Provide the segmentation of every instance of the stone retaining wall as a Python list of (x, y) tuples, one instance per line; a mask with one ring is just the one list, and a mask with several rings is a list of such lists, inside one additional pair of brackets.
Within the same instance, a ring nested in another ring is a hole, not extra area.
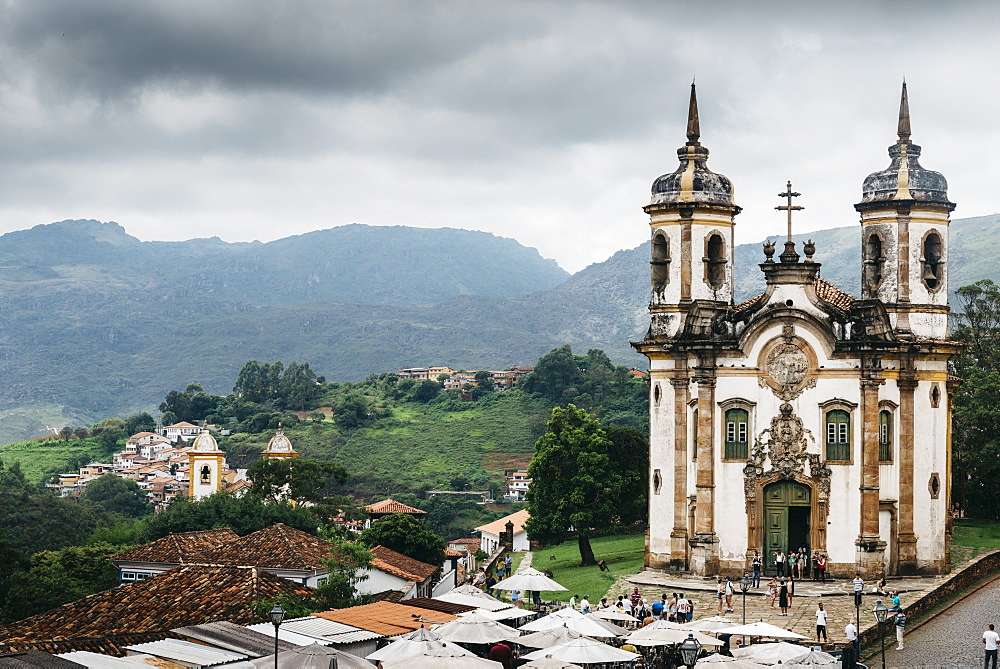
[[(939, 585), (904, 607), (908, 628), (914, 624), (916, 618), (932, 609), (955, 594), (991, 576), (1000, 576), (1000, 551), (995, 551), (978, 557), (958, 571), (952, 574)], [(860, 636), (863, 647), (879, 644), (879, 634), (876, 624), (862, 631)], [(895, 632), (890, 617), (885, 624), (887, 638), (894, 642)], [(888, 606), (890, 602), (888, 597), (882, 602)], [(869, 608), (869, 621), (873, 618)]]

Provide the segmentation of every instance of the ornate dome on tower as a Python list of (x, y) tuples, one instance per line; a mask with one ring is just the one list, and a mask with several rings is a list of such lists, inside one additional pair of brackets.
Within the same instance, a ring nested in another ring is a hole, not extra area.
[(193, 443), (193, 450), (197, 452), (218, 452), (219, 450), (217, 442), (207, 429), (203, 429)]
[(725, 176), (712, 172), (707, 166), (709, 151), (699, 143), (700, 127), (695, 87), (692, 82), (687, 128), (688, 142), (676, 152), (681, 163), (674, 172), (660, 176), (653, 182), (650, 206), (687, 202), (705, 204), (711, 204), (734, 207), (732, 182)]
[(289, 438), (284, 433), (280, 425), (275, 434), (269, 441), (267, 449), (261, 452), (261, 455), (265, 457), (284, 458), (295, 457), (299, 455), (294, 449)]
[(923, 168), (918, 161), (922, 148), (910, 141), (910, 120), (906, 85), (904, 81), (902, 89), (897, 133), (899, 138), (888, 150), (891, 160), (890, 167), (871, 174), (863, 181), (863, 199), (856, 207), (884, 206), (887, 201), (915, 201), (940, 204), (954, 209), (954, 204), (949, 201), (947, 195), (947, 181), (941, 173)]

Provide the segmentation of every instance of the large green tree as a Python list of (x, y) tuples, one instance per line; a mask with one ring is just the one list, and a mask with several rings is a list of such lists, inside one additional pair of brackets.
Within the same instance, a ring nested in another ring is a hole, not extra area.
[(597, 419), (570, 403), (566, 408), (555, 407), (546, 432), (537, 442), (535, 454), (528, 469), (532, 483), (527, 493), (527, 506), (530, 516), (526, 524), (528, 537), (549, 545), (564, 542), (573, 530), (577, 534), (582, 566), (596, 564), (589, 537), (595, 528), (611, 526), (623, 521), (621, 505), (623, 497), (629, 493), (628, 480), (615, 465), (610, 453), (614, 446)]
[(958, 312), (955, 317), (958, 325), (953, 335), (966, 346), (952, 361), (954, 372), (963, 380), (953, 398), (953, 499), (962, 503), (970, 515), (1000, 518), (1000, 501), (995, 494), (996, 482), (1000, 476), (1000, 397), (1000, 288), (989, 279), (957, 289)]
[(374, 522), (359, 535), (359, 542), (371, 548), (380, 545), (398, 552), (418, 561), (437, 566), (442, 565), (445, 557), (445, 541), (426, 527), (422, 522), (407, 514), (391, 514)]
[(219, 492), (198, 501), (192, 501), (186, 498), (177, 498), (164, 510), (146, 519), (144, 540), (151, 541), (171, 533), (204, 530), (215, 528), (228, 527), (242, 536), (280, 522), (314, 535), (319, 531), (319, 519), (309, 508), (286, 503), (268, 503), (252, 495), (237, 497), (225, 492)]
[(147, 494), (141, 489), (135, 481), (127, 479), (108, 473), (89, 482), (80, 496), (81, 502), (92, 504), (108, 512), (128, 517), (138, 518), (149, 514), (152, 510), (152, 506), (149, 502)]
[(329, 492), (332, 485), (345, 483), (349, 477), (347, 471), (341, 466), (331, 462), (321, 462), (302, 458), (288, 459), (260, 458), (249, 469), (247, 475), (252, 484), (249, 494), (268, 502), (292, 501), (298, 504), (307, 503), (323, 507), (327, 516), (330, 509), (325, 508), (329, 506), (341, 509), (350, 505), (345, 497), (331, 497)]

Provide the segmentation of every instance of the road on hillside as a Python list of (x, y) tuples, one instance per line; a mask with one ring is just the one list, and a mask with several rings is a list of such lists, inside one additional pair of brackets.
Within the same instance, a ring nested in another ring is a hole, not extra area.
[[(1000, 608), (997, 604), (1000, 593), (1000, 578), (962, 600), (947, 611), (936, 616), (904, 637), (904, 650), (896, 651), (895, 628), (886, 629), (886, 667), (982, 667), (984, 656), (982, 636), (987, 624), (993, 623), (1000, 632)], [(873, 669), (881, 669), (881, 656), (877, 654), (868, 659), (867, 664)]]

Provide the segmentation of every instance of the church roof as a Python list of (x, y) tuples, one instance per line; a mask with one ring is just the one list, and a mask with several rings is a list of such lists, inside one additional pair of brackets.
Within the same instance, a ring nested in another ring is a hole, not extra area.
[(397, 513), (406, 514), (426, 514), (427, 512), (401, 503), (390, 498), (365, 506), (359, 508), (371, 514), (393, 514)]
[(316, 613), (311, 615), (388, 636), (394, 636), (412, 631), (430, 623), (442, 623), (454, 620), (458, 617), (448, 613), (382, 601), (371, 604)]
[[(0, 626), (0, 651), (5, 650), (4, 645), (16, 646), (20, 642), (59, 642), (58, 652), (89, 649), (94, 639), (119, 634), (161, 633), (179, 627), (223, 620), (244, 624), (260, 621), (254, 607), (259, 602), (295, 595), (308, 596), (310, 589), (254, 567), (181, 565), (155, 577), (103, 591), (11, 624)], [(80, 648), (73, 642), (81, 639)]]
[(170, 534), (145, 545), (118, 553), (110, 558), (113, 562), (148, 562), (174, 564), (193, 563), (195, 557), (207, 551), (239, 539), (239, 535), (228, 528), (218, 529)]
[(266, 450), (262, 451), (263, 455), (278, 454), (286, 455), (296, 453), (288, 437), (284, 434), (283, 430), (279, 427), (273, 437), (270, 439)]
[[(833, 284), (821, 278), (816, 278), (813, 283), (814, 288), (818, 297), (829, 304), (843, 311), (848, 311), (851, 307), (856, 298), (838, 288)], [(733, 310), (738, 313), (755, 305), (765, 297), (766, 291), (750, 298), (739, 304), (734, 306)]]
[(197, 561), (207, 564), (214, 564), (244, 566), (251, 565), (257, 567), (271, 569), (314, 570), (323, 568), (323, 561), (330, 558), (330, 543), (315, 536), (281, 523), (277, 523), (200, 554)]
[(203, 429), (193, 443), (193, 452), (222, 453), (215, 439), (207, 429)]
[(910, 141), (910, 120), (906, 85), (904, 81), (902, 88), (897, 134), (899, 139), (888, 150), (891, 161), (889, 168), (870, 174), (864, 181), (862, 201), (855, 206), (860, 210), (882, 206), (892, 201), (916, 201), (940, 204), (954, 209), (954, 204), (949, 201), (947, 195), (947, 182), (941, 173), (923, 168), (918, 161), (922, 148)]
[(709, 151), (700, 144), (700, 125), (695, 86), (692, 82), (688, 113), (687, 132), (688, 143), (677, 150), (680, 165), (675, 171), (658, 177), (652, 185), (650, 207), (684, 202), (726, 206), (738, 209), (733, 201), (733, 187), (731, 181), (725, 176), (712, 172), (707, 166)]

